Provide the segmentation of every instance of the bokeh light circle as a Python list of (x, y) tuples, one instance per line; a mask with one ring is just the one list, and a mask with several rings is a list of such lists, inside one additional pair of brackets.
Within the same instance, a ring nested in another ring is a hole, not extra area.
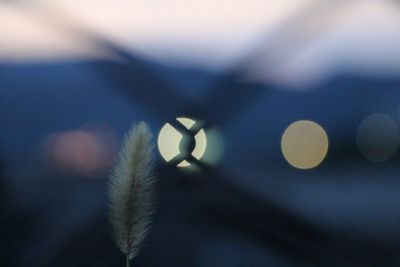
[[(158, 138), (158, 146), (161, 156), (168, 162), (172, 160), (183, 152), (180, 149), (180, 145), (184, 137), (182, 133), (181, 133), (170, 124), (166, 123), (161, 129)], [(200, 129), (193, 137), (195, 142), (195, 146), (191, 154), (196, 160), (201, 160), (204, 155), (206, 151), (207, 143), (207, 137), (206, 133), (204, 129)], [(189, 118), (181, 117), (175, 119), (189, 130), (196, 124), (196, 121)], [(177, 164), (177, 167), (190, 167), (192, 164), (186, 160), (182, 160), (181, 162)]]
[(400, 136), (398, 124), (388, 115), (381, 113), (375, 113), (366, 117), (362, 122), (359, 127), (357, 137), (357, 143), (360, 150), (365, 157), (370, 160), (376, 162), (382, 162), (386, 161), (391, 158), (396, 151), (399, 145)]
[(282, 136), (281, 143), (281, 148), (283, 155), (289, 164), (296, 168), (303, 169), (310, 169), (316, 167), (323, 161), (327, 154), (329, 145), (328, 137), (324, 129), (318, 124), (314, 122), (306, 120), (301, 120), (293, 123), (286, 129)]

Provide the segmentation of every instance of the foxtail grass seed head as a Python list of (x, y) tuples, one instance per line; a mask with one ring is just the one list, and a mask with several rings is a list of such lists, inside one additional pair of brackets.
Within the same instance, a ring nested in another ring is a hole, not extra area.
[(113, 228), (115, 240), (120, 250), (127, 255), (127, 266), (129, 266), (129, 260), (136, 256), (147, 234), (151, 220), (151, 216), (153, 212), (154, 181), (153, 162), (153, 147), (151, 131), (146, 123), (142, 122), (132, 127), (125, 137), (121, 151), (119, 153), (118, 158), (111, 175), (109, 185), (109, 191), (110, 217)]

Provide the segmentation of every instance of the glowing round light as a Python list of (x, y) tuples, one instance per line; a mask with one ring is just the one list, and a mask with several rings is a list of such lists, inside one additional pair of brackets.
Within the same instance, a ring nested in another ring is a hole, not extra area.
[(383, 162), (388, 160), (396, 151), (399, 145), (399, 129), (395, 121), (389, 116), (385, 114), (379, 113), (374, 113), (365, 118), (361, 124), (360, 124), (357, 136), (357, 143), (362, 154), (368, 159), (375, 162)]
[(207, 139), (205, 131), (202, 129), (194, 136), (196, 145), (192, 153), (192, 154), (196, 159), (200, 160), (203, 156), (206, 150), (207, 144)]
[(161, 155), (167, 162), (171, 160), (175, 157), (180, 154), (179, 145), (180, 142), (183, 136), (182, 134), (177, 131), (177, 130), (168, 123), (166, 123), (162, 128), (160, 131), (158, 138), (158, 147)]
[(51, 134), (47, 139), (45, 146), (45, 150), (49, 160), (49, 164), (64, 172), (72, 173), (90, 177), (96, 176), (102, 173), (112, 164), (114, 153), (114, 136), (106, 131), (101, 130), (79, 129), (78, 130), (68, 131)]
[[(176, 129), (167, 122), (160, 131), (158, 138), (158, 146), (161, 156), (168, 162), (174, 158), (181, 154), (180, 148), (180, 144), (184, 136)], [(199, 160), (202, 158), (206, 151), (207, 143), (207, 137), (205, 131), (201, 128), (194, 137), (195, 146), (191, 154), (193, 157)], [(175, 119), (189, 130), (192, 126), (196, 124), (196, 121), (189, 118), (182, 117)], [(185, 160), (183, 160), (176, 166), (181, 167), (187, 167), (191, 166), (191, 163)]]
[(302, 169), (310, 169), (319, 165), (324, 159), (328, 151), (329, 142), (328, 137), (325, 131), (321, 126), (314, 122), (305, 120), (301, 120), (293, 123), (286, 129), (282, 136), (281, 145), (282, 152), (288, 163), (297, 168)]

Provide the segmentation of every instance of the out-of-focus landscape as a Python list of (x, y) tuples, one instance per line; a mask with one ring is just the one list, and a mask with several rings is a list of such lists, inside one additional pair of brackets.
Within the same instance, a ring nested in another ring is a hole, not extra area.
[[(108, 177), (124, 135), (134, 122), (147, 121), (154, 134), (158, 193), (153, 226), (142, 250), (132, 262), (133, 266), (400, 266), (400, 153), (400, 3), (393, 0), (324, 1), (320, 0), (236, 1), (126, 1), (93, 1), (8, 0), (0, 2), (0, 266), (123, 266), (125, 260), (114, 244), (108, 219), (107, 186)], [(188, 146), (173, 129), (192, 142), (193, 147)]]

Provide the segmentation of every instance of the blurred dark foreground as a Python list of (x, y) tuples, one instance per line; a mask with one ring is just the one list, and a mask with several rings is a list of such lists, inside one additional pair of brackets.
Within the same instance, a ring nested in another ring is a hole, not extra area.
[[(189, 160), (195, 168), (177, 168), (175, 163), (167, 163), (155, 148), (158, 192), (153, 226), (142, 250), (132, 262), (133, 266), (267, 266), (280, 267), (299, 266), (400, 267), (400, 169), (399, 165), (400, 73), (380, 69), (370, 75), (345, 68), (338, 67), (318, 83), (301, 85), (249, 79), (249, 70), (265, 58), (268, 64), (261, 72), (268, 76), (283, 59), (291, 58), (294, 52), (317, 40), (325, 40), (326, 26), (325, 14), (342, 10), (335, 3), (328, 8), (312, 9), (277, 29), (286, 32), (263, 51), (255, 53), (222, 73), (203, 68), (161, 63), (125, 50), (94, 34), (67, 27), (69, 31), (110, 53), (116, 58), (45, 60), (34, 63), (3, 61), (0, 67), (0, 266), (124, 266), (124, 257), (114, 245), (107, 213), (107, 178), (124, 135), (134, 122), (145, 121), (149, 123), (156, 141), (160, 129), (168, 122), (176, 125), (176, 117), (195, 118), (207, 132), (218, 130), (220, 140), (209, 144), (207, 150), (220, 148), (221, 160), (212, 162)], [(295, 168), (288, 163), (281, 150), (282, 135), (289, 125), (298, 120), (311, 120), (323, 128), (329, 139), (328, 155), (317, 166), (306, 170)], [(317, 13), (318, 20), (308, 18)]]
[[(370, 79), (341, 75), (313, 90), (305, 92), (287, 91), (262, 85), (228, 80), (226, 86), (237, 85), (236, 89), (221, 88), (216, 91), (198, 90), (187, 96), (177, 88), (173, 93), (181, 97), (176, 101), (161, 87), (146, 89), (140, 88), (140, 77), (134, 79), (135, 72), (126, 75), (118, 69), (122, 84), (108, 82), (97, 72), (98, 68), (115, 68), (102, 62), (61, 63), (29, 65), (4, 65), (0, 66), (1, 96), (1, 232), (1, 266), (116, 266), (124, 264), (124, 257), (113, 244), (107, 213), (106, 185), (110, 161), (103, 158), (104, 165), (90, 165), (93, 147), (87, 146), (91, 139), (79, 139), (79, 131), (104, 134), (109, 145), (104, 150), (114, 156), (122, 137), (134, 121), (147, 120), (156, 134), (165, 122), (177, 115), (196, 116), (216, 124), (224, 135), (225, 148), (223, 160), (216, 166), (202, 166), (196, 172), (185, 171), (158, 160), (158, 196), (152, 231), (134, 264), (140, 266), (399, 266), (400, 233), (398, 227), (400, 220), (399, 205), (398, 153), (385, 163), (373, 163), (364, 158), (356, 144), (357, 127), (364, 117), (374, 112), (384, 112), (395, 117), (400, 98), (399, 79)], [(330, 136), (330, 148), (327, 158), (318, 168), (306, 171), (295, 169), (285, 162), (279, 147), (281, 133), (292, 122), (304, 117), (322, 124)], [(159, 74), (170, 71), (190, 82), (186, 86), (190, 88), (210, 83), (214, 76), (208, 72), (164, 69)], [(71, 136), (70, 146), (76, 146), (77, 152), (59, 161), (53, 155), (54, 135)], [(186, 103), (198, 102), (196, 107), (188, 107)], [(134, 81), (139, 87), (123, 85)]]

